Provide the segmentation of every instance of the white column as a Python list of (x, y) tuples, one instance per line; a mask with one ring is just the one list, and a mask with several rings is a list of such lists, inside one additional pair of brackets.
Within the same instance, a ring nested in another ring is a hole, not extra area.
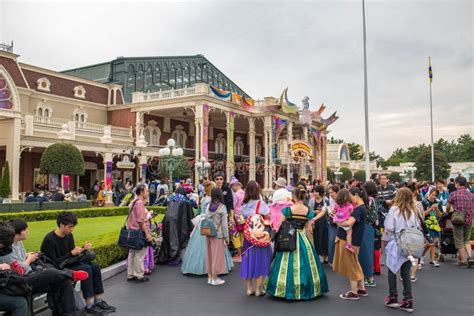
[(290, 121), (288, 124), (287, 129), (287, 140), (288, 144), (287, 153), (287, 184), (290, 185), (291, 183), (291, 164), (292, 162), (291, 153), (289, 149), (289, 147), (291, 143), (293, 140), (293, 122)]
[(256, 133), (255, 128), (255, 118), (251, 117), (248, 118), (249, 126), (249, 161), (250, 159), (249, 166), (249, 181), (255, 181), (256, 179), (256, 150), (255, 137)]
[(148, 165), (148, 157), (144, 155), (141, 155), (139, 159), (139, 167), (140, 169), (138, 175), (139, 173), (139, 178), (142, 178), (144, 184), (146, 181), (146, 172)]
[(264, 192), (267, 194), (272, 191), (272, 173), (273, 169), (272, 148), (272, 116), (266, 116), (264, 123), (265, 147), (265, 171)]
[(137, 141), (139, 140), (139, 136), (143, 134), (144, 124), (144, 116), (145, 112), (136, 112), (135, 132), (135, 141)]
[(20, 140), (21, 122), (21, 118), (16, 117), (12, 121), (11, 128), (9, 133), (11, 137), (8, 141), (6, 148), (6, 161), (8, 161), (10, 174), (10, 181), (11, 197), (12, 201), (20, 201), (19, 190), (19, 181), (20, 159)]
[[(307, 158), (305, 158), (300, 160), (300, 175), (303, 176), (308, 177), (307, 173), (306, 175)], [(308, 141), (308, 128), (305, 126), (303, 126), (303, 140)]]
[(197, 185), (199, 183), (200, 175), (196, 166), (199, 161), (200, 157), (201, 139), (201, 126), (202, 122), (196, 118), (195, 123), (195, 172), (195, 176), (194, 183)]
[(104, 175), (104, 182), (106, 185), (107, 191), (106, 202), (105, 200), (106, 205), (113, 205), (112, 194), (112, 174), (111, 169), (109, 175), (110, 177), (110, 183), (107, 183), (108, 172), (107, 171), (108, 165), (110, 165), (110, 169), (112, 167), (113, 161), (113, 154), (110, 152), (105, 152), (107, 153), (103, 153)]

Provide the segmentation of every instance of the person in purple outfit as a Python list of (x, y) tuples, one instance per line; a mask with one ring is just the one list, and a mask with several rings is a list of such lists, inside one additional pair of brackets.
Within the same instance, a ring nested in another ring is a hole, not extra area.
[[(263, 288), (264, 279), (268, 276), (272, 257), (272, 250), (270, 245), (266, 247), (258, 247), (253, 245), (245, 239), (243, 244), (240, 277), (246, 280), (246, 294), (251, 297), (254, 293), (256, 297), (265, 295)], [(266, 203), (261, 200), (261, 190), (259, 184), (254, 181), (250, 181), (247, 185), (241, 211), (242, 215), (246, 218), (255, 214), (258, 213), (262, 215), (269, 215), (269, 209)], [(255, 279), (255, 288), (254, 290), (253, 283)]]

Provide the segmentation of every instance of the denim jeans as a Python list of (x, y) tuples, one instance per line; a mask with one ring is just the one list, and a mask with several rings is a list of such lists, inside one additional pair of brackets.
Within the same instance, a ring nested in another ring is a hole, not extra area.
[(11, 296), (3, 294), (0, 294), (0, 311), (4, 311), (9, 313), (6, 314), (13, 316), (23, 316), (28, 315), (28, 302), (27, 298), (19, 296)]
[[(400, 273), (403, 280), (403, 295), (404, 299), (412, 299), (412, 283), (410, 278), (411, 274), (412, 263), (408, 260), (401, 266)], [(389, 292), (391, 296), (398, 296), (397, 285), (397, 275), (388, 268), (388, 274)]]

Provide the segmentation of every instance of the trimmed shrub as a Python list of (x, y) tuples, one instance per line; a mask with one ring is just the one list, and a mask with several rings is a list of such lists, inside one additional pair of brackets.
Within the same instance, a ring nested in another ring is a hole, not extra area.
[[(55, 220), (59, 214), (65, 210), (54, 210), (52, 211), (40, 211), (26, 212), (4, 213), (0, 213), (0, 221), (5, 221), (16, 218), (20, 218), (28, 222), (40, 221), (49, 220)], [(104, 207), (100, 208), (72, 209), (66, 211), (72, 212), (76, 214), (78, 218), (87, 218), (109, 216), (117, 216), (124, 215), (128, 214), (128, 207)], [(164, 214), (166, 211), (166, 207), (160, 206), (151, 206), (146, 208), (151, 211), (152, 210), (160, 214)]]
[(0, 184), (0, 197), (7, 198), (8, 198), (11, 192), (10, 185), (10, 173), (8, 161), (6, 161), (4, 166)]
[(359, 170), (354, 173), (354, 178), (360, 182), (364, 182), (365, 180), (365, 171), (363, 170)]
[(340, 172), (342, 172), (341, 179), (342, 182), (347, 181), (351, 179), (353, 175), (351, 170), (345, 167), (341, 168), (340, 167)]
[(85, 170), (84, 167), (84, 159), (80, 150), (72, 144), (57, 143), (46, 148), (42, 155), (40, 163), (40, 172), (43, 174), (52, 174), (75, 175), (84, 175)]
[(91, 242), (93, 245), (93, 249), (96, 254), (95, 262), (102, 268), (107, 267), (123, 260), (127, 257), (128, 252), (127, 249), (118, 246), (118, 242), (119, 230), (115, 231), (117, 232), (112, 232), (104, 234), (92, 239)]

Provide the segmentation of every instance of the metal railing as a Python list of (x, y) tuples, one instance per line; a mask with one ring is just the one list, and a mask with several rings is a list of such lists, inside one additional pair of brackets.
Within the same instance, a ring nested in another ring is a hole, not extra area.
[(0, 43), (0, 50), (8, 52), (13, 53), (13, 42), (12, 40), (10, 45), (9, 45), (6, 43)]

